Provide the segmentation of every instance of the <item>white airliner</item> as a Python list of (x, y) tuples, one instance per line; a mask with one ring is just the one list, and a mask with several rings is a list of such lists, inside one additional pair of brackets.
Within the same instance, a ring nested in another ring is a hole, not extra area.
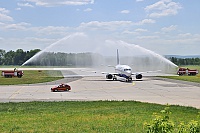
[[(127, 82), (132, 81), (132, 75), (136, 75), (136, 79), (142, 79), (143, 75), (142, 77), (142, 73), (144, 73), (157, 72), (161, 70), (155, 71), (151, 71), (143, 72), (133, 73), (131, 67), (127, 65), (120, 65), (119, 59), (119, 55), (118, 50), (117, 48), (117, 65), (112, 67), (116, 68), (115, 69), (115, 73), (102, 72), (102, 74), (106, 74), (106, 78), (109, 79), (117, 80), (117, 77), (116, 76), (125, 78)], [(109, 67), (111, 67), (110, 65)]]

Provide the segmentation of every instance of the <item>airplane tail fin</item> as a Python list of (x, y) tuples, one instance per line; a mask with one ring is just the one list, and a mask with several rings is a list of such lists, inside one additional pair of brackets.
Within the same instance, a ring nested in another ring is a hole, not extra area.
[(120, 64), (119, 60), (119, 56), (118, 49), (117, 50), (117, 64), (119, 65)]

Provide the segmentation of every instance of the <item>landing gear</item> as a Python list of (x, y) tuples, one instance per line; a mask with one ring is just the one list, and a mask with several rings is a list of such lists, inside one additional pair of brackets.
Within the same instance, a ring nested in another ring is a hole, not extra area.
[(114, 75), (113, 80), (116, 81), (117, 79), (116, 75), (115, 77)]
[(127, 79), (126, 78), (126, 82), (131, 82), (132, 81), (132, 77), (131, 77)]

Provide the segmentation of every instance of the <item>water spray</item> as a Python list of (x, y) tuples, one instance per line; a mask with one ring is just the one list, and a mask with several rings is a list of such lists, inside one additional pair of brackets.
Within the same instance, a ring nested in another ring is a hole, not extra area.
[[(109, 40), (105, 40), (100, 37), (94, 37), (93, 35), (89, 35), (82, 33), (76, 33), (65, 37), (50, 45), (43, 50), (39, 52), (24, 63), (20, 67), (32, 62), (34, 63), (39, 62), (48, 66), (52, 65), (51, 61), (52, 57), (53, 57), (54, 65), (60, 66), (58, 65), (62, 64), (64, 66), (82, 67), (81, 62), (88, 67), (95, 67), (101, 65), (99, 64), (104, 64), (104, 66), (112, 65), (116, 65), (116, 49), (120, 49), (119, 50), (121, 57), (119, 58), (123, 58), (122, 63), (132, 66), (133, 63), (135, 71), (154, 70), (163, 70), (164, 73), (173, 69), (173, 73), (178, 66), (162, 56), (152, 51), (142, 47), (138, 45), (127, 43), (121, 40), (117, 41)], [(59, 64), (54, 64), (59, 62), (60, 60), (64, 61)], [(55, 56), (60, 53), (63, 52), (61, 56)], [(73, 59), (73, 63), (72, 65), (70, 64)], [(51, 58), (48, 55), (53, 55)], [(84, 56), (84, 54), (87, 55), (88, 56)], [(53, 53), (51, 54), (51, 50)]]
[(85, 34), (81, 33), (77, 33), (70, 35), (63, 38), (53, 43), (47, 47), (43, 50), (39, 52), (35, 55), (29, 59), (20, 66), (21, 67), (25, 65), (33, 60), (37, 59), (37, 58), (45, 52), (46, 52), (52, 48), (54, 46), (60, 43), (65, 40), (69, 39), (69, 38), (74, 36), (81, 35), (83, 36)]

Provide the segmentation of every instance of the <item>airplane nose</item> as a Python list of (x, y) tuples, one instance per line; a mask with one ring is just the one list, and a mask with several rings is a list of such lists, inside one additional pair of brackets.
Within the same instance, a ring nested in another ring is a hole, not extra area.
[(127, 73), (127, 75), (131, 76), (132, 72), (130, 71), (126, 71)]

